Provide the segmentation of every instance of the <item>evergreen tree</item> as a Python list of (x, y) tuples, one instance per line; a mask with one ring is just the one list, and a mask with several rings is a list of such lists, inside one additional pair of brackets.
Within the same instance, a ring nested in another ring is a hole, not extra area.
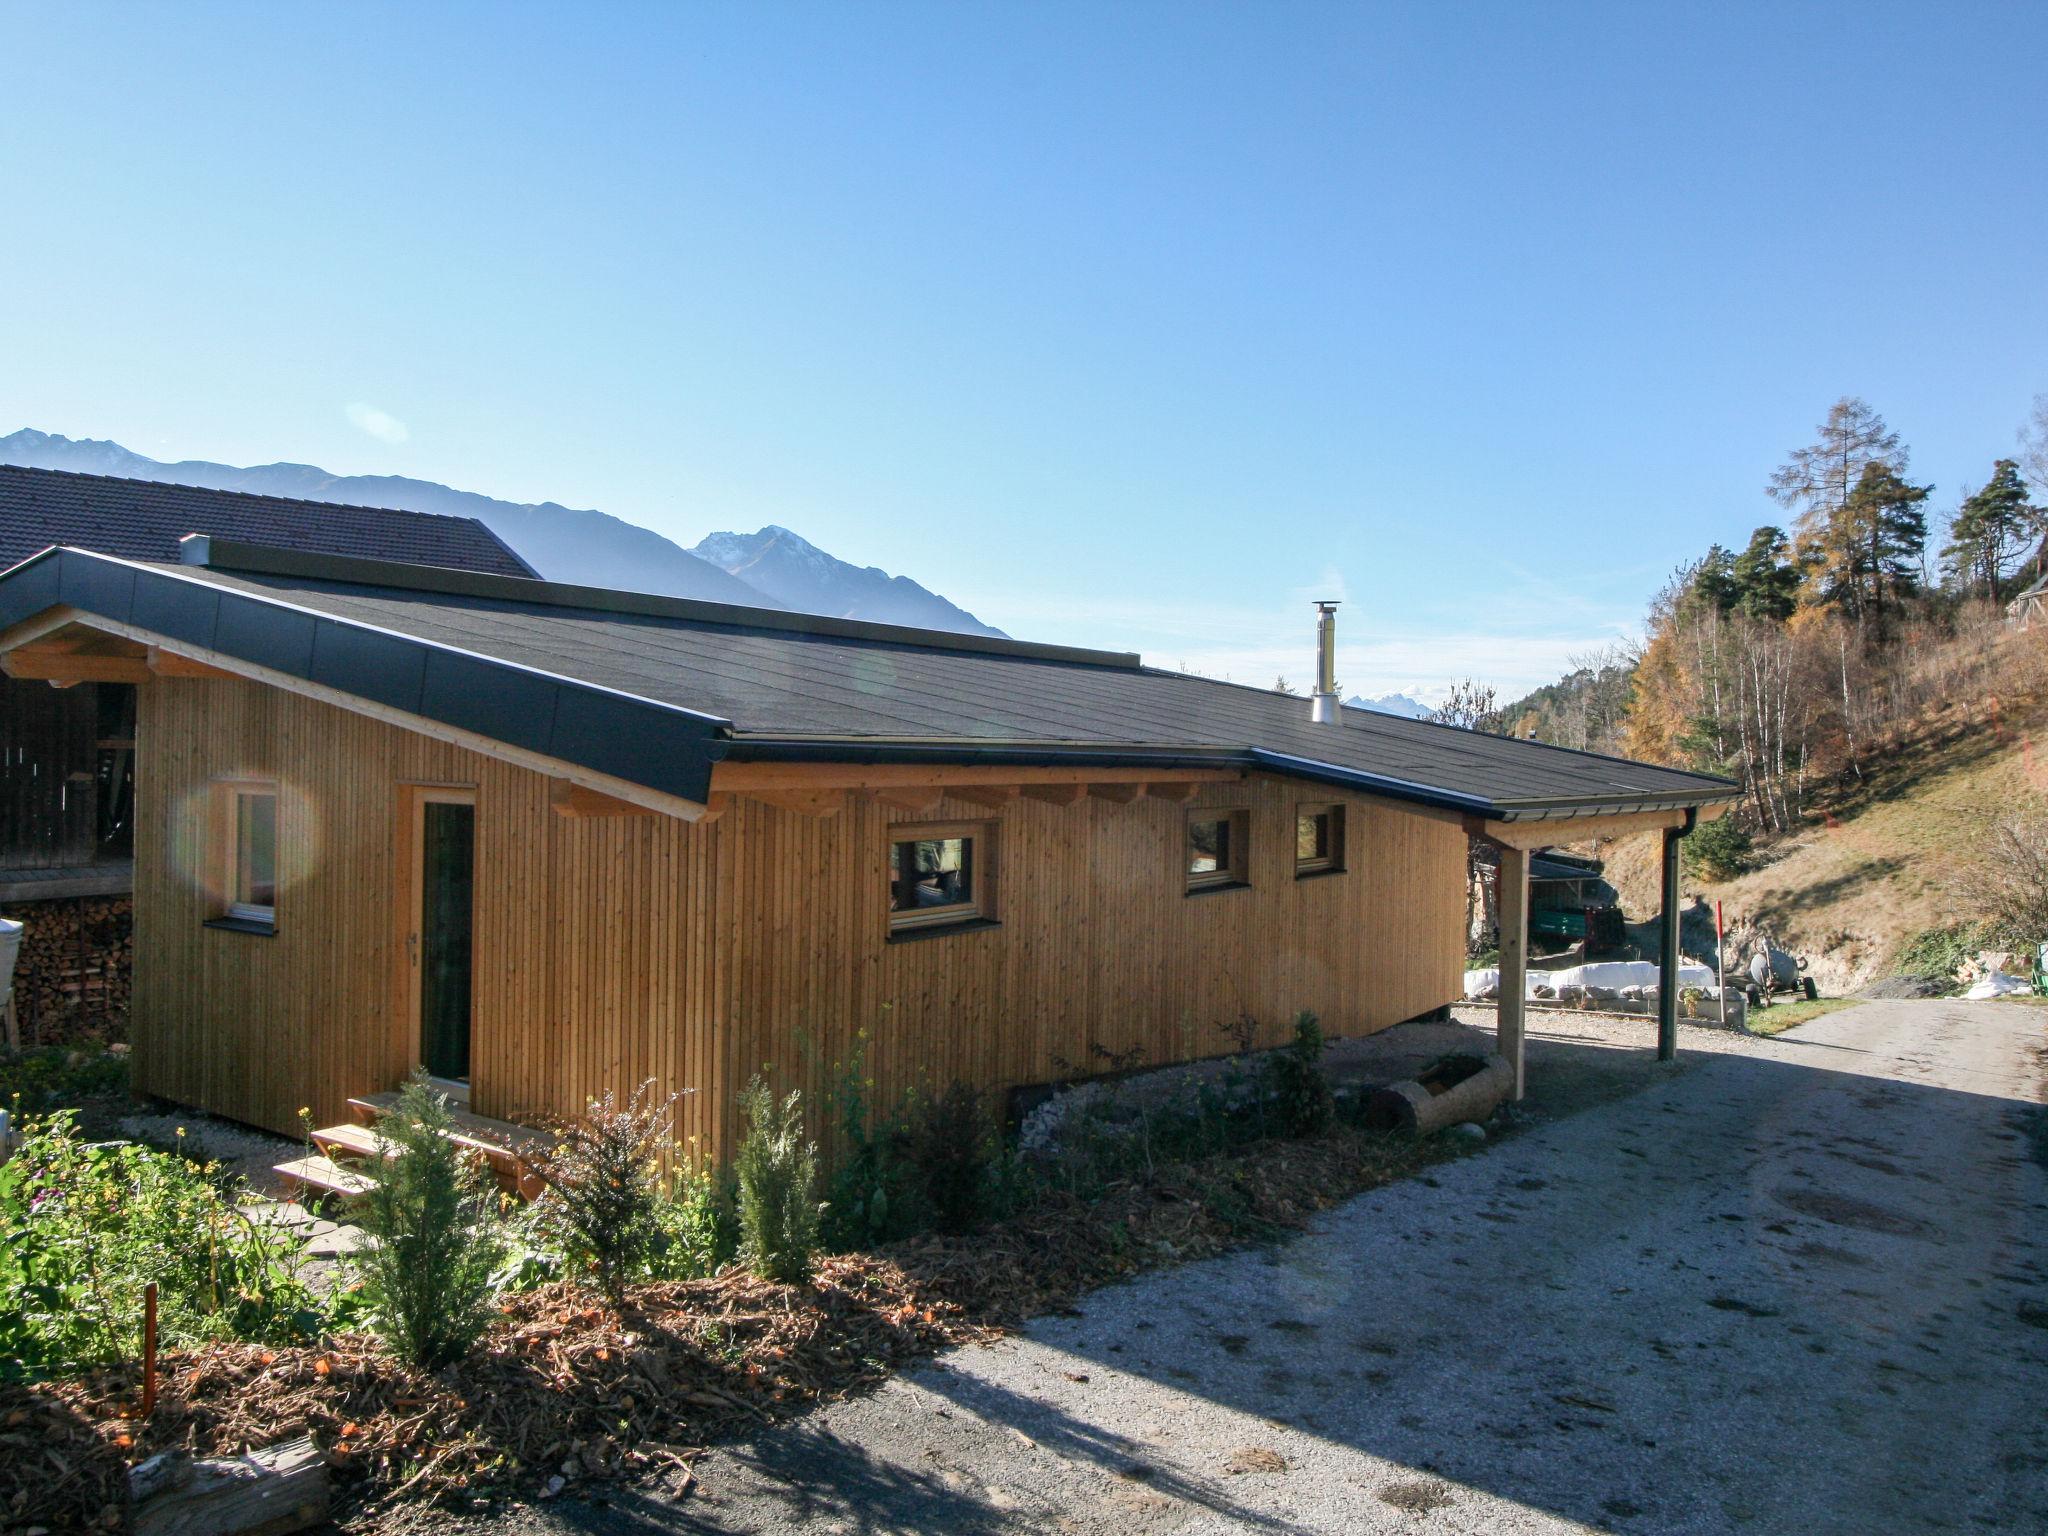
[(1887, 463), (1867, 463), (1840, 516), (1833, 520), (1817, 542), (1824, 574), (1822, 600), (1841, 604), (1852, 618), (1869, 619), (1882, 632), (1886, 608), (1917, 589), (1919, 568), (1928, 535), (1923, 507), (1934, 487), (1907, 484)]
[(1726, 608), (1753, 619), (1782, 622), (1794, 611), (1803, 572), (1792, 556), (1784, 530), (1768, 524), (1755, 530), (1745, 550), (1731, 564), (1729, 576), (1731, 599)]
[(1845, 396), (1832, 406), (1813, 443), (1792, 451), (1766, 487), (1773, 499), (1798, 513), (1795, 529), (1818, 602), (1849, 602), (1864, 590), (1845, 567), (1858, 544), (1849, 526), (1851, 497), (1871, 465), (1882, 465), (1898, 476), (1905, 471), (1909, 455), (1900, 438), (1864, 400)]
[(1725, 614), (1733, 610), (1739, 595), (1734, 575), (1735, 555), (1717, 543), (1712, 545), (1693, 573), (1692, 590), (1699, 600), (1709, 603), (1718, 611)]
[(2014, 459), (1997, 460), (1991, 481), (1963, 502), (1950, 527), (1950, 541), (1943, 553), (1944, 563), (1957, 583), (1965, 589), (1979, 587), (1994, 599), (2006, 579), (2048, 529), (2048, 510), (2033, 503)]

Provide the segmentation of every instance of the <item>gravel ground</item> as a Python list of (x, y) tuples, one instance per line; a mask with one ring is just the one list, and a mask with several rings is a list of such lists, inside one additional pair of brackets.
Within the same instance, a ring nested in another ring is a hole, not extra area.
[(697, 1490), (677, 1503), (638, 1494), (517, 1509), (468, 1526), (478, 1532), (1079, 1532), (1795, 1532), (2048, 1531), (2048, 1176), (2031, 1154), (2048, 1013), (2004, 1004), (1897, 1000), (1855, 1007), (1769, 1040), (1685, 1027), (1676, 1069), (1648, 1060), (1646, 1020), (1530, 1021), (1538, 1127), (1419, 1179), (1359, 1197), (1293, 1243), (1143, 1277), (995, 1346), (957, 1351), (869, 1396), (703, 1458)]

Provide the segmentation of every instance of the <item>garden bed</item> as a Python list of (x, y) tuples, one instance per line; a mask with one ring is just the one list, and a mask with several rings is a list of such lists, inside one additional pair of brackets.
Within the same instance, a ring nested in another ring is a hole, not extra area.
[(617, 1315), (564, 1283), (501, 1298), (495, 1323), (465, 1360), (436, 1373), (406, 1368), (374, 1339), (350, 1334), (312, 1346), (221, 1344), (170, 1354), (161, 1363), (155, 1416), (138, 1423), (138, 1370), (109, 1367), (74, 1380), (0, 1389), (0, 1464), (0, 1528), (90, 1529), (119, 1515), (127, 1465), (156, 1451), (182, 1446), (202, 1455), (230, 1454), (309, 1432), (331, 1462), (351, 1524), (367, 1524), (417, 1500), (465, 1507), (515, 1493), (543, 1497), (576, 1480), (665, 1479), (672, 1494), (687, 1492), (689, 1459), (712, 1440), (875, 1385), (903, 1364), (960, 1342), (989, 1337), (1109, 1281), (1299, 1229), (1320, 1209), (1457, 1152), (1339, 1125), (1311, 1139), (1262, 1141), (1113, 1182), (1089, 1199), (1055, 1194), (1017, 1216), (961, 1236), (920, 1236), (868, 1253), (823, 1258), (809, 1284), (776, 1286), (734, 1268), (711, 1280), (631, 1286)]

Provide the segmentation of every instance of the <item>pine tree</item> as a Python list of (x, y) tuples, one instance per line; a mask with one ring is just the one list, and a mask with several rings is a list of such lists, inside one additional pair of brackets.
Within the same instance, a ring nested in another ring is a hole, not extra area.
[(1943, 553), (1944, 563), (1959, 586), (1967, 589), (1978, 587), (1995, 599), (2003, 583), (2048, 529), (2048, 510), (2032, 502), (2014, 459), (1997, 460), (1991, 480), (1962, 503), (1950, 527), (1950, 541)]
[(1923, 507), (1934, 487), (1907, 484), (1887, 463), (1867, 463), (1843, 510), (1818, 541), (1826, 576), (1822, 599), (1840, 603), (1853, 618), (1868, 619), (1883, 632), (1886, 608), (1917, 589), (1919, 568), (1928, 535)]
[(1852, 496), (1870, 465), (1882, 465), (1898, 476), (1906, 470), (1909, 455), (1900, 438), (1867, 403), (1856, 397), (1842, 397), (1830, 410), (1813, 444), (1793, 450), (1772, 477), (1767, 489), (1774, 500), (1798, 513), (1795, 528), (1818, 602), (1851, 602), (1864, 591), (1847, 567), (1857, 546), (1853, 528), (1846, 527)]
[(1789, 617), (1794, 610), (1803, 573), (1798, 563), (1791, 558), (1790, 546), (1782, 529), (1768, 525), (1756, 529), (1742, 554), (1734, 558), (1728, 575), (1731, 599), (1726, 608), (1753, 619), (1781, 622)]

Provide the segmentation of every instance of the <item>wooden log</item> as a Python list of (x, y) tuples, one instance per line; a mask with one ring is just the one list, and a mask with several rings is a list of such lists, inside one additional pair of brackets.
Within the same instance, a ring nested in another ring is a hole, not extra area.
[(1483, 1121), (1512, 1093), (1515, 1071), (1506, 1058), (1493, 1054), (1479, 1071), (1434, 1093), (1421, 1082), (1412, 1080), (1394, 1083), (1376, 1090), (1366, 1101), (1367, 1124), (1378, 1129), (1405, 1130), (1419, 1138), (1456, 1124)]
[(282, 1536), (324, 1522), (329, 1510), (328, 1467), (309, 1437), (301, 1437), (231, 1459), (194, 1461), (182, 1468), (158, 1456), (133, 1470), (130, 1483), (135, 1536)]

